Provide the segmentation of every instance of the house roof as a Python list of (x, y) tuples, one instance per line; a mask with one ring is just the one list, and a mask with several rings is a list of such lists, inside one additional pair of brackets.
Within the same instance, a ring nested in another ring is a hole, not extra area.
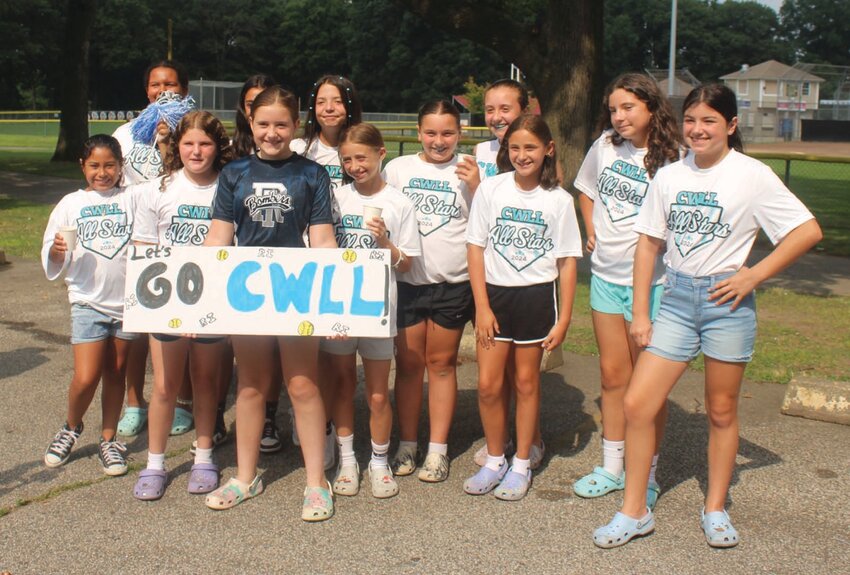
[(768, 60), (757, 65), (751, 66), (744, 65), (740, 70), (720, 77), (721, 80), (741, 80), (758, 79), (781, 80), (793, 80), (800, 81), (821, 82), (826, 81), (822, 78), (774, 60)]

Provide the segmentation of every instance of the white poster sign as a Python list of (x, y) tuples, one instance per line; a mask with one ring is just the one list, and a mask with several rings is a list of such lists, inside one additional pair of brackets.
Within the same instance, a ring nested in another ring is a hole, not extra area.
[(390, 337), (389, 299), (391, 275), (389, 251), (378, 250), (230, 247), (222, 248), (202, 247), (130, 246), (129, 250), (125, 294), (124, 329), (128, 332), (213, 335), (234, 334)]

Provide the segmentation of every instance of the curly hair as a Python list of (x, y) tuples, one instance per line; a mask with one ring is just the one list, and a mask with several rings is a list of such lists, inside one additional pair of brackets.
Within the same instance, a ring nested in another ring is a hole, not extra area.
[(167, 184), (171, 179), (174, 173), (183, 168), (183, 163), (180, 157), (179, 144), (184, 134), (191, 129), (198, 129), (204, 132), (215, 143), (217, 150), (216, 158), (213, 163), (213, 168), (216, 172), (220, 172), (224, 165), (234, 159), (234, 151), (230, 143), (229, 137), (224, 127), (218, 118), (206, 111), (193, 111), (188, 113), (182, 118), (174, 132), (169, 137), (166, 154), (163, 163), (164, 175), (160, 184), (160, 191), (164, 191)]
[(622, 145), (625, 140), (613, 127), (609, 107), (609, 98), (615, 90), (622, 89), (632, 94), (646, 105), (651, 115), (647, 137), (647, 152), (644, 160), (644, 164), (650, 177), (654, 176), (657, 171), (668, 162), (673, 162), (679, 159), (682, 146), (682, 139), (676, 120), (669, 102), (661, 92), (655, 80), (648, 75), (637, 73), (626, 73), (614, 79), (607, 87), (603, 98), (598, 125), (601, 130), (613, 130), (609, 140), (616, 146)]

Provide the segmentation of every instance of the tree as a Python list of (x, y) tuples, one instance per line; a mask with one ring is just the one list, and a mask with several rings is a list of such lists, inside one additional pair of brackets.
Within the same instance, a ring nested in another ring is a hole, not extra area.
[(850, 66), (850, 3), (845, 0), (785, 0), (780, 10), (780, 16), (785, 37), (791, 42), (797, 61)]
[(597, 112), (602, 79), (603, 2), (596, 0), (501, 0), (489, 2), (474, 0), (396, 0), (439, 29), (449, 30), (492, 49), (506, 60), (520, 66), (539, 100), (543, 114), (553, 133), (564, 172), (564, 182), (572, 182), (591, 139), (593, 121)]
[(66, 20), (64, 46), (62, 54), (62, 83), (60, 129), (56, 148), (51, 161), (76, 161), (80, 156), (83, 144), (88, 135), (89, 44), (95, 16), (97, 0), (69, 0)]

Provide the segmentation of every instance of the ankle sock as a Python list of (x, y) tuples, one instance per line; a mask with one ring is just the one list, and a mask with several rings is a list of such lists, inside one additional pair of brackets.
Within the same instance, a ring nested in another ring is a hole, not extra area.
[(378, 444), (371, 440), (372, 450), (372, 454), (370, 464), (373, 467), (389, 467), (388, 458), (389, 442), (382, 444)]
[(164, 465), (165, 457), (165, 453), (157, 454), (149, 452), (147, 462), (147, 469), (158, 470), (162, 471), (165, 469)]
[(356, 459), (353, 445), (354, 439), (354, 435), (353, 434), (346, 436), (337, 436), (337, 443), (339, 447), (340, 459), (341, 466), (352, 466), (356, 464)]
[(213, 452), (213, 448), (203, 449), (205, 448), (196, 448), (195, 453), (194, 464), (212, 464), (213, 462), (212, 456)]
[(427, 453), (437, 453), (446, 456), (448, 447), (446, 443), (439, 443), (429, 442), (428, 449)]
[(487, 458), (485, 465), (488, 468), (494, 471), (498, 471), (503, 464), (504, 464), (506, 460), (504, 454), (497, 456), (493, 456), (488, 453)]
[(619, 476), (623, 473), (624, 465), (624, 447), (625, 441), (611, 441), (603, 438), (603, 468), (614, 476)]
[(652, 462), (649, 475), (649, 482), (656, 482), (656, 472), (659, 454), (655, 454), (652, 459)]
[(512, 463), (512, 471), (518, 473), (522, 475), (526, 475), (530, 467), (530, 459), (521, 459), (516, 456), (514, 456)]

